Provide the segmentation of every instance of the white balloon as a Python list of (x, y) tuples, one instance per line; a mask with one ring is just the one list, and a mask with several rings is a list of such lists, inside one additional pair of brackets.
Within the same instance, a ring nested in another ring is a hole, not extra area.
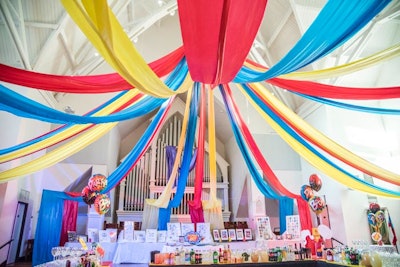
[(318, 230), (320, 234), (324, 239), (328, 239), (332, 238), (332, 233), (331, 229), (328, 226), (321, 224), (318, 226)]
[(301, 239), (304, 241), (305, 241), (307, 236), (310, 236), (311, 239), (315, 238), (312, 236), (310, 231), (308, 230), (302, 230), (300, 234), (301, 235)]

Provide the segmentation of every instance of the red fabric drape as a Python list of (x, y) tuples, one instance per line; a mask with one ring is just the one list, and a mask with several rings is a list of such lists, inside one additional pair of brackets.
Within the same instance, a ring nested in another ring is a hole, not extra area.
[(250, 49), (261, 23), (266, 6), (268, 0), (215, 0), (211, 1), (205, 0), (178, 0), (178, 9), (182, 36), (189, 69), (193, 80), (208, 84), (221, 84), (231, 82), (241, 67)]
[(298, 207), (299, 216), (301, 221), (301, 230), (307, 229), (311, 231), (312, 226), (310, 210), (307, 202), (303, 200), (301, 196), (293, 193), (288, 190), (282, 185), (277, 177), (266, 161), (258, 147), (249, 130), (242, 117), (241, 116), (237, 106), (233, 99), (231, 91), (229, 85), (224, 85), (224, 88), (229, 101), (232, 106), (240, 128), (243, 135), (253, 155), (263, 172), (266, 178), (266, 182), (277, 192), (288, 197), (296, 199)]
[[(129, 89), (133, 87), (117, 73), (109, 74), (86, 76), (66, 76), (45, 74), (14, 68), (6, 65), (0, 64), (0, 81), (11, 83), (33, 88), (57, 92), (76, 93), (103, 93), (121, 91)], [(155, 73), (160, 77), (164, 76), (171, 72), (173, 69), (183, 57), (183, 48), (182, 46), (169, 54), (149, 64)]]
[(68, 200), (64, 200), (63, 216), (62, 220), (62, 224), (60, 242), (60, 246), (64, 246), (65, 242), (69, 241), (68, 240), (68, 235), (67, 231), (76, 231), (76, 224), (78, 209), (78, 202), (76, 201)]
[(193, 201), (189, 202), (190, 214), (191, 220), (193, 223), (204, 222), (204, 215), (202, 207), (202, 203), (201, 199), (203, 186), (204, 164), (204, 159), (205, 147), (204, 149), (205, 142), (206, 120), (206, 89), (203, 83), (201, 92), (200, 105), (200, 114), (198, 142), (198, 148), (196, 161), (195, 178), (194, 193), (194, 197)]
[[(365, 100), (390, 99), (391, 98), (400, 98), (400, 86), (388, 87), (383, 87), (369, 88), (336, 86), (306, 81), (290, 80), (279, 78), (275, 78), (265, 81), (271, 84), (287, 90), (312, 96), (319, 97), (338, 99)], [(267, 69), (269, 69), (253, 61), (247, 59), (246, 61), (255, 66)]]
[[(266, 101), (264, 99), (256, 90), (252, 90), (258, 97), (258, 98), (262, 100), (264, 104), (268, 106), (271, 110), (297, 133), (309, 142), (321, 149), (325, 152), (334, 157), (338, 159), (344, 163), (348, 165), (365, 173), (378, 178), (382, 180), (393, 184), (400, 185), (400, 183), (398, 182), (387, 179), (385, 176), (374, 173), (369, 170), (350, 161), (344, 157), (333, 151), (329, 148), (326, 144), (318, 142), (312, 135), (304, 131), (298, 127), (287, 118), (283, 114), (279, 109), (275, 108)], [(253, 84), (248, 84), (249, 88), (253, 89)]]
[(300, 218), (301, 228), (303, 230), (310, 230), (311, 234), (312, 232), (312, 225), (310, 209), (308, 203), (308, 202), (303, 199), (299, 198), (297, 198), (298, 213)]

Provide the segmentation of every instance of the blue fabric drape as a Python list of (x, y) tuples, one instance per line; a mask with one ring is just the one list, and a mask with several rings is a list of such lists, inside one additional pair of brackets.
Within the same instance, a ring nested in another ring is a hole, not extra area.
[[(43, 135), (33, 139), (14, 146), (2, 149), (0, 149), (0, 155), (1, 155), (15, 151), (34, 144), (40, 141), (44, 140), (73, 126), (75, 124), (64, 124), (58, 128)], [(118, 94), (112, 98), (96, 108), (84, 115), (89, 116), (95, 113), (101, 109), (109, 105), (127, 93), (127, 91), (125, 91)], [(9, 90), (11, 89), (5, 88)]]
[[(150, 139), (152, 135), (160, 126), (167, 113), (168, 109), (173, 101), (174, 97), (170, 97), (167, 101), (163, 103), (152, 121), (144, 133), (136, 144), (126, 157), (124, 161), (109, 175), (107, 187), (102, 191), (108, 192), (118, 184), (123, 178), (135, 165), (137, 161), (140, 157), (151, 141)], [(177, 90), (183, 82), (186, 76), (188, 71), (186, 62), (185, 64), (180, 64), (181, 67), (176, 69), (178, 71), (175, 72), (167, 78), (166, 83), (168, 86), (174, 90)]]
[(60, 192), (48, 190), (43, 190), (39, 212), (35, 237), (35, 244), (33, 252), (32, 263), (35, 266), (52, 260), (51, 249), (52, 247), (59, 246), (60, 242), (63, 212), (64, 204), (64, 200), (70, 200), (83, 202), (82, 197), (72, 197), (64, 192)]
[(353, 36), (384, 8), (390, 3), (390, 0), (373, 0), (357, 1), (335, 0), (328, 1), (319, 14), (301, 38), (289, 52), (279, 61), (266, 72), (260, 72), (252, 70), (246, 67), (242, 68), (234, 80), (239, 83), (263, 81), (284, 74), (295, 71), (321, 58), (336, 49)]
[(168, 176), (168, 180), (171, 175), (172, 170), (176, 156), (177, 149), (176, 146), (166, 146), (166, 158), (167, 164)]
[[(62, 124), (67, 123), (86, 124), (91, 123), (98, 124), (126, 120), (141, 116), (150, 112), (161, 105), (166, 100), (162, 98), (156, 98), (148, 96), (142, 101), (124, 110), (105, 116), (82, 116), (65, 113), (48, 107), (21, 95), (9, 89), (2, 85), (0, 85), (0, 109), (9, 112), (18, 116), (54, 123)], [(170, 86), (172, 81), (185, 78), (188, 71), (185, 59), (182, 59), (166, 80), (166, 85)], [(175, 90), (178, 88), (171, 88)]]
[(194, 85), (192, 100), (190, 104), (190, 111), (189, 116), (188, 127), (183, 155), (183, 158), (180, 171), (179, 173), (178, 182), (175, 195), (169, 203), (167, 208), (159, 208), (159, 213), (158, 230), (167, 230), (167, 223), (170, 221), (171, 209), (175, 207), (179, 206), (180, 203), (184, 194), (188, 176), (190, 171), (190, 165), (192, 157), (196, 126), (197, 124), (197, 113), (198, 109), (199, 95), (200, 87), (198, 82), (195, 82)]
[(303, 138), (298, 134), (290, 127), (276, 114), (259, 98), (256, 95), (246, 84), (242, 84), (245, 91), (258, 106), (266, 113), (281, 127), (289, 134), (308, 149), (310, 151), (336, 169), (347, 175), (353, 179), (370, 187), (392, 195), (400, 196), (400, 192), (395, 191), (387, 189), (365, 181), (360, 179), (336, 164), (321, 153), (312, 146)]
[(280, 234), (283, 234), (286, 230), (286, 216), (288, 216), (293, 215), (294, 201), (294, 200), (288, 197), (283, 197), (279, 199), (279, 212), (280, 230)]
[(362, 112), (372, 113), (377, 114), (396, 115), (400, 115), (400, 110), (396, 109), (389, 109), (370, 107), (361, 106), (349, 104), (332, 100), (324, 98), (318, 97), (297, 93), (294, 93), (305, 98), (307, 98), (314, 101), (333, 106), (346, 109), (351, 110)]
[(267, 198), (276, 199), (282, 197), (274, 191), (266, 182), (259, 173), (249, 153), (242, 135), (240, 131), (230, 106), (228, 103), (225, 92), (221, 84), (219, 87), (226, 109), (232, 128), (235, 138), (243, 157), (253, 179), (253, 180), (262, 194)]
[[(172, 170), (176, 156), (177, 148), (176, 146), (166, 146), (166, 158), (167, 164), (168, 180), (171, 175)], [(197, 147), (194, 151), (190, 164), (189, 171), (191, 171), (194, 167), (196, 162), (197, 154)], [(180, 168), (179, 169), (180, 171)]]

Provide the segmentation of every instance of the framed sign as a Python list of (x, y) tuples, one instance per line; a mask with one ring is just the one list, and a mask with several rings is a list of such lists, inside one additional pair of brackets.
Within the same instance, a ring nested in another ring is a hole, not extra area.
[(222, 229), (220, 232), (222, 242), (223, 241), (228, 241), (229, 237), (228, 234), (228, 230), (226, 229)]
[(236, 229), (236, 240), (238, 240), (242, 241), (244, 238), (244, 233), (243, 229)]
[(214, 229), (213, 232), (213, 238), (215, 242), (220, 242), (221, 239), (220, 234), (218, 229)]
[(228, 229), (228, 233), (229, 239), (233, 241), (236, 240), (236, 230), (234, 229)]
[(253, 239), (252, 237), (252, 233), (251, 229), (244, 229), (244, 233), (246, 241), (247, 240), (251, 240)]

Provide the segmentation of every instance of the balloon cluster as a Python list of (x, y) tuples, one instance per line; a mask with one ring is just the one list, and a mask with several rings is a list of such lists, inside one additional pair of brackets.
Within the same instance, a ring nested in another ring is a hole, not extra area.
[(314, 191), (318, 192), (321, 188), (322, 186), (322, 182), (320, 177), (316, 174), (312, 174), (309, 178), (309, 185), (303, 185), (301, 188), (300, 193), (303, 199), (307, 201), (312, 211), (319, 215), (325, 208), (326, 207), (325, 202), (321, 197), (314, 195)]
[(368, 219), (369, 225), (372, 230), (372, 234), (371, 236), (373, 241), (379, 244), (387, 233), (386, 232), (385, 225), (386, 223), (385, 214), (383, 210), (381, 210), (380, 205), (377, 203), (370, 203), (368, 213)]
[(111, 202), (110, 198), (105, 194), (101, 194), (100, 191), (104, 189), (107, 185), (107, 179), (104, 175), (100, 174), (95, 174), (88, 180), (88, 185), (83, 188), (82, 193), (82, 197), (84, 202), (90, 206), (90, 205), (94, 204), (94, 207), (97, 213), (101, 215), (107, 213), (110, 208)]

